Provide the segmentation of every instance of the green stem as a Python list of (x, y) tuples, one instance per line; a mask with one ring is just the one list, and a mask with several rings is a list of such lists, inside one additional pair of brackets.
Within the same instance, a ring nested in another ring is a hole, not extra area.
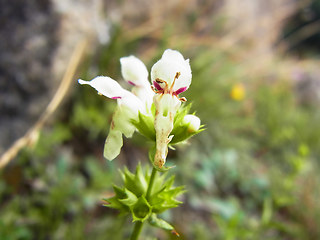
[[(138, 240), (138, 238), (141, 232), (143, 224), (143, 222), (139, 221), (137, 221), (134, 226), (134, 228), (130, 238), (130, 240)], [(152, 186), (153, 188), (155, 178), (157, 173), (157, 170), (154, 168), (153, 168), (148, 185), (146, 196), (147, 201), (150, 197), (152, 190)]]
[(155, 168), (153, 168), (150, 178), (147, 191), (146, 196), (147, 201), (150, 197), (152, 190), (155, 178), (157, 173), (157, 169)]
[(143, 223), (144, 222), (138, 221), (137, 221), (134, 226), (134, 228), (130, 238), (130, 240), (137, 240), (139, 236), (142, 229)]

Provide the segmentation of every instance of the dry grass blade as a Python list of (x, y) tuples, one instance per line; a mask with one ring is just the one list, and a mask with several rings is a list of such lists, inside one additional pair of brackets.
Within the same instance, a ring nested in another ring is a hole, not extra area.
[(0, 161), (0, 168), (5, 167), (18, 153), (23, 147), (31, 145), (35, 143), (38, 137), (39, 131), (50, 117), (51, 117), (54, 112), (58, 107), (64, 98), (71, 84), (74, 77), (76, 71), (83, 57), (87, 47), (87, 41), (83, 40), (77, 44), (73, 53), (70, 60), (65, 73), (59, 87), (54, 96), (48, 105), (46, 109), (39, 119), (28, 131), (24, 136), (14, 142), (14, 144), (1, 156)]

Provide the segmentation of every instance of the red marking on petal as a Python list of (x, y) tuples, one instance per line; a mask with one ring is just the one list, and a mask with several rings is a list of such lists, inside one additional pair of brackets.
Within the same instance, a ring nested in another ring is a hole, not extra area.
[(112, 99), (121, 99), (123, 97), (117, 96), (116, 97), (112, 97)]
[(178, 90), (173, 93), (176, 95), (178, 95), (183, 92), (187, 90), (187, 87), (182, 87), (184, 88), (179, 88)]
[(128, 81), (129, 84), (133, 86), (136, 86), (136, 84), (131, 81)]
[(163, 90), (159, 84), (155, 81), (153, 81), (153, 83), (154, 87), (158, 90)]

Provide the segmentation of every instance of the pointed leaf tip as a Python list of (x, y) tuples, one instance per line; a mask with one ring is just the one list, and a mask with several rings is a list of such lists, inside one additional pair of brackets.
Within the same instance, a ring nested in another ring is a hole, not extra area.
[(109, 199), (102, 199), (105, 203), (102, 205), (104, 206), (112, 204), (107, 200)]

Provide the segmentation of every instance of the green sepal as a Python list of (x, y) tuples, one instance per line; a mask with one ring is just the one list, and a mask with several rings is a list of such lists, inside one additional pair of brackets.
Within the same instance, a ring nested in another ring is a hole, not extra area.
[(170, 224), (164, 220), (157, 217), (158, 216), (154, 213), (153, 213), (148, 220), (148, 221), (152, 226), (160, 228), (165, 230), (172, 231), (174, 230), (174, 227)]
[(139, 112), (138, 116), (138, 120), (132, 120), (132, 124), (136, 127), (141, 134), (152, 141), (156, 142), (155, 141), (156, 139), (156, 135), (154, 125), (154, 115), (148, 114), (149, 115), (145, 115), (140, 112)]
[(189, 113), (191, 106), (191, 104), (190, 104), (180, 108), (178, 112), (176, 114), (174, 120), (174, 124), (173, 129), (170, 134), (170, 135), (174, 135), (173, 139), (170, 141), (170, 145), (176, 144), (182, 142), (195, 135), (203, 131), (203, 125), (200, 126), (199, 130), (195, 131), (190, 131), (189, 128), (190, 123), (185, 123), (184, 121), (184, 117)]
[[(171, 140), (170, 145), (176, 144), (182, 142), (204, 130), (202, 124), (198, 131), (190, 131), (189, 128), (190, 123), (185, 123), (184, 118), (189, 112), (192, 104), (188, 104), (181, 107), (180, 108), (175, 115), (174, 120), (173, 129), (170, 135), (174, 135), (173, 139)], [(143, 115), (145, 114), (139, 112), (137, 120), (132, 120), (132, 123), (143, 136), (154, 142), (156, 141), (156, 134), (154, 126), (155, 112), (155, 107), (153, 103), (151, 109), (152, 114)], [(160, 172), (162, 170), (159, 169), (155, 166)], [(168, 170), (163, 170), (166, 171)]]
[(174, 128), (170, 134), (170, 135), (174, 135), (174, 136), (170, 142), (171, 145), (183, 142), (189, 138), (205, 130), (204, 128), (201, 128), (205, 125), (201, 125), (199, 129), (200, 130), (198, 130), (194, 132), (189, 131), (189, 127), (190, 123), (186, 124), (185, 125), (182, 121), (179, 125), (177, 124)]
[(136, 203), (132, 206), (130, 208), (132, 214), (133, 220), (133, 222), (138, 221), (145, 222), (143, 221), (147, 220), (152, 213), (152, 208), (144, 196), (141, 196)]
[(191, 108), (192, 104), (191, 103), (187, 105), (185, 104), (182, 105), (177, 112), (174, 118), (174, 128), (175, 126), (175, 125), (179, 124), (179, 122), (183, 121), (184, 117), (188, 114)]

